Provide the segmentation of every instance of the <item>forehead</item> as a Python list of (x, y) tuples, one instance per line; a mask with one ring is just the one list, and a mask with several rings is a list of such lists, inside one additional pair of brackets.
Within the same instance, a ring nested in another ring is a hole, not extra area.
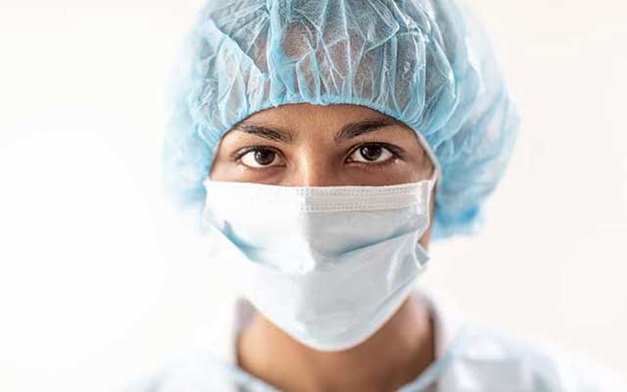
[(241, 122), (241, 124), (259, 124), (272, 125), (295, 129), (314, 127), (318, 128), (335, 129), (341, 128), (345, 124), (363, 121), (392, 120), (400, 126), (406, 127), (405, 125), (380, 112), (363, 106), (347, 104), (327, 105), (315, 105), (307, 103), (299, 103), (297, 104), (288, 104), (264, 110), (253, 114)]

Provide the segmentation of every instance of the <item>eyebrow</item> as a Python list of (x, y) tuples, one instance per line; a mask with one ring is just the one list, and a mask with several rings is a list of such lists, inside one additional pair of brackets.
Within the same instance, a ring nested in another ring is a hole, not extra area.
[[(370, 120), (346, 124), (334, 135), (334, 140), (337, 142), (345, 141), (359, 136), (373, 132), (385, 127), (395, 125), (403, 125), (398, 120), (390, 118)], [(273, 141), (291, 143), (295, 140), (293, 134), (288, 131), (278, 128), (243, 123), (235, 126), (232, 130), (242, 132)]]
[(239, 124), (234, 127), (233, 130), (243, 132), (252, 135), (261, 137), (272, 141), (276, 141), (280, 142), (289, 143), (293, 142), (293, 136), (290, 132), (277, 128), (248, 124)]
[(335, 141), (338, 142), (343, 141), (376, 131), (384, 127), (395, 125), (399, 125), (401, 123), (395, 119), (389, 118), (384, 119), (370, 120), (359, 122), (347, 124), (335, 135)]

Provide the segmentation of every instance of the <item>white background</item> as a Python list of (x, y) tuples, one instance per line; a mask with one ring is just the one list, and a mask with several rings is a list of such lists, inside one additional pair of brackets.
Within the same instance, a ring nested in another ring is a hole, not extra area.
[[(220, 338), (216, 331), (228, 309), (229, 281), (219, 277), (206, 255), (205, 243), (185, 230), (164, 205), (159, 189), (159, 156), (164, 130), (165, 79), (183, 34), (190, 26), (201, 1), (122, 0), (92, 1), (0, 0), (0, 390), (106, 391), (118, 387), (198, 345), (211, 345)], [(438, 243), (433, 249), (433, 263), (421, 283), (457, 303), (469, 316), (498, 326), (521, 338), (539, 339), (626, 374), (627, 324), (627, 129), (625, 125), (627, 77), (627, 7), (615, 0), (528, 0), (522, 1), (476, 0), (472, 3), (489, 27), (512, 91), (518, 100), (523, 120), (517, 148), (504, 182), (489, 202), (487, 227), (479, 237)]]

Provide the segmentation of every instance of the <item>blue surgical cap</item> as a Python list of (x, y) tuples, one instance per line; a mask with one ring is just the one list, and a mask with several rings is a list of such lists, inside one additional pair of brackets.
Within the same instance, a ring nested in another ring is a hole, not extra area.
[(441, 170), (433, 227), (434, 238), (473, 233), (481, 226), (483, 203), (498, 183), (508, 162), (515, 139), (518, 117), (485, 31), (469, 11), (467, 5), (455, 0), (216, 0), (209, 2), (200, 13), (179, 63), (180, 73), (172, 93), (174, 105), (163, 151), (163, 174), (166, 194), (179, 206), (199, 211), (205, 200), (204, 179), (208, 176), (214, 153), (223, 135), (235, 124), (256, 112), (281, 105), (294, 103), (362, 105), (402, 121), (425, 139)]

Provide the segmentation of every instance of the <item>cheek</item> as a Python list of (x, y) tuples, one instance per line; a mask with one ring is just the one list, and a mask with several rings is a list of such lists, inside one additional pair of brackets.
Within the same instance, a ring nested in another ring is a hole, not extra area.
[(434, 166), (431, 160), (426, 153), (421, 149), (417, 153), (413, 154), (407, 158), (407, 166), (411, 172), (412, 177), (414, 182), (429, 179), (433, 175)]
[(390, 178), (393, 179), (395, 184), (417, 182), (428, 177), (424, 176), (421, 169), (405, 163), (402, 167), (389, 174)]
[(395, 185), (420, 181), (421, 177), (420, 172), (406, 162), (400, 160), (395, 163), (379, 167), (373, 164), (372, 168), (362, 167), (346, 167), (342, 169), (343, 182), (358, 185), (383, 186), (388, 185)]
[(236, 179), (236, 168), (233, 162), (229, 158), (229, 157), (218, 149), (218, 151), (215, 155), (208, 174), (212, 180), (228, 181), (232, 181)]
[(208, 175), (210, 179), (217, 180), (222, 180), (222, 178), (224, 170), (224, 163), (218, 153), (216, 153), (216, 154), (213, 158)]

